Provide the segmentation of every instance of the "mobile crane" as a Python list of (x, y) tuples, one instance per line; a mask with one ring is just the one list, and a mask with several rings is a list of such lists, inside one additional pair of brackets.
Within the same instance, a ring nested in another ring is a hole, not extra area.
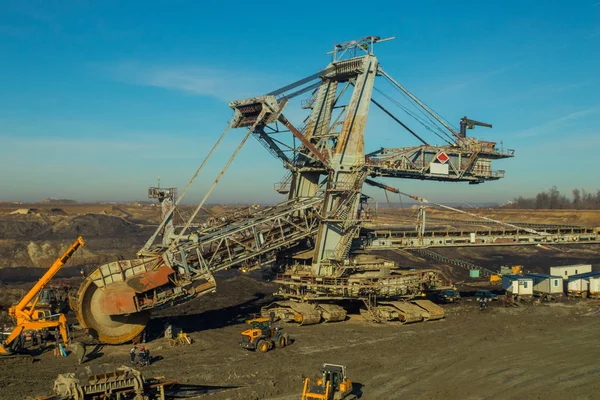
[(22, 344), (20, 340), (18, 340), (23, 332), (31, 330), (39, 331), (39, 330), (52, 328), (59, 329), (62, 338), (65, 344), (69, 344), (69, 338), (66, 318), (64, 314), (52, 314), (51, 310), (37, 307), (43, 289), (56, 274), (65, 264), (78, 248), (86, 245), (82, 237), (78, 237), (76, 241), (72, 243), (65, 253), (58, 258), (34, 286), (21, 300), (18, 304), (9, 309), (9, 316), (12, 317), (16, 325), (8, 337), (0, 343), (0, 355), (6, 355), (19, 351)]

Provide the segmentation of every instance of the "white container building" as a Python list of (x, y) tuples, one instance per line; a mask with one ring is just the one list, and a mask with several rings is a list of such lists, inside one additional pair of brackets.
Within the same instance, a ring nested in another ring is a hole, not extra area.
[(524, 277), (531, 278), (533, 281), (533, 289), (534, 293), (545, 294), (562, 294), (564, 289), (563, 288), (563, 280), (561, 276), (555, 276), (544, 274), (529, 273), (531, 274), (525, 274)]
[(571, 276), (586, 273), (592, 272), (592, 264), (577, 264), (575, 265), (560, 266), (554, 267), (550, 267), (550, 275), (559, 276), (566, 280)]
[(590, 292), (590, 279), (593, 278), (600, 277), (600, 272), (590, 272), (574, 275), (568, 278), (567, 283), (567, 289), (568, 295), (573, 296), (580, 296), (587, 297)]
[(590, 297), (600, 297), (600, 276), (596, 276), (594, 277), (590, 277), (589, 280), (589, 293)]
[(504, 290), (508, 293), (513, 295), (526, 296), (533, 296), (533, 280), (532, 278), (519, 275), (502, 275), (502, 285)]

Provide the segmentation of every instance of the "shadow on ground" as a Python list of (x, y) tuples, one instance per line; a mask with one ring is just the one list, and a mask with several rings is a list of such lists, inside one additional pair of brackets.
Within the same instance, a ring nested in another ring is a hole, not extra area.
[(213, 395), (220, 391), (240, 388), (240, 386), (213, 386), (203, 385), (181, 384), (176, 384), (172, 386), (165, 389), (165, 397), (175, 399), (196, 398), (197, 396), (206, 395)]
[(268, 296), (263, 293), (255, 293), (252, 299), (246, 301), (240, 304), (215, 310), (210, 310), (193, 314), (174, 316), (157, 317), (152, 319), (148, 327), (148, 340), (152, 340), (163, 336), (165, 327), (168, 323), (188, 333), (198, 332), (206, 330), (217, 329), (238, 324), (243, 323), (254, 315), (259, 316), (262, 307), (269, 304), (273, 301), (272, 297)]

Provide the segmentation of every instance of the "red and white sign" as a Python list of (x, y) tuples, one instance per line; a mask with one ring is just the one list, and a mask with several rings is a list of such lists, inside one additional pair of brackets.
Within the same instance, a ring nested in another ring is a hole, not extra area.
[(448, 155), (444, 152), (440, 152), (436, 157), (439, 162), (443, 164), (445, 164), (449, 159)]

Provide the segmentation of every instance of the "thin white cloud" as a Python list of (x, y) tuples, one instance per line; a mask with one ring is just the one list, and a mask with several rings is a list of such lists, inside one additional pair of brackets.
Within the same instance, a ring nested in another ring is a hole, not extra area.
[(592, 151), (590, 150), (600, 146), (600, 131), (585, 131), (583, 132), (576, 132), (572, 133), (567, 137), (563, 137), (537, 144), (536, 149), (539, 150), (549, 150), (565, 152), (566, 151), (582, 151), (582, 143), (585, 143), (585, 150)]
[(444, 86), (439, 90), (438, 89), (437, 94), (443, 94), (447, 93), (452, 92), (466, 88), (472, 85), (486, 80), (494, 76), (499, 75), (506, 72), (514, 69), (522, 63), (518, 62), (513, 64), (481, 73), (464, 80), (455, 82)]
[(537, 135), (541, 134), (550, 129), (555, 129), (561, 126), (565, 123), (574, 121), (590, 115), (600, 113), (600, 106), (577, 111), (570, 113), (561, 117), (551, 120), (536, 126), (525, 130), (517, 134), (518, 136), (525, 137), (537, 136)]
[(230, 101), (264, 94), (282, 85), (281, 77), (270, 75), (266, 73), (254, 72), (246, 70), (232, 71), (203, 66), (166, 66), (148, 65), (137, 62), (124, 62), (105, 68), (115, 79), (137, 85), (155, 87), (171, 90), (182, 91), (194, 95), (207, 96), (226, 101)]
[(20, 138), (12, 140), (7, 137), (4, 142), (11, 146), (32, 148), (55, 149), (64, 149), (67, 151), (84, 151), (97, 152), (99, 148), (102, 151), (129, 151), (133, 148), (137, 150), (148, 150), (155, 149), (159, 150), (162, 144), (155, 142), (151, 142), (135, 141), (130, 139), (124, 140), (104, 139), (54, 139), (32, 138)]
[(589, 81), (582, 81), (584, 82), (571, 83), (563, 85), (546, 85), (534, 87), (524, 91), (518, 92), (503, 98), (497, 98), (495, 101), (502, 104), (518, 102), (542, 97), (564, 92), (575, 89), (599, 84), (600, 81)]
[(600, 36), (600, 29), (596, 29), (596, 30), (585, 37), (585, 39), (589, 39), (594, 38)]
[(0, 154), (5, 152), (4, 156), (10, 156), (16, 154), (23, 154), (28, 151), (63, 152), (84, 157), (96, 158), (103, 154), (109, 154), (113, 156), (122, 156), (126, 155), (131, 159), (171, 159), (198, 158), (197, 146), (191, 145), (182, 138), (178, 138), (165, 134), (164, 135), (152, 133), (143, 136), (136, 134), (128, 134), (117, 137), (98, 138), (94, 137), (88, 138), (84, 137), (71, 139), (63, 138), (55, 138), (19, 137), (12, 135), (0, 135), (0, 139), (5, 145), (0, 150)]

